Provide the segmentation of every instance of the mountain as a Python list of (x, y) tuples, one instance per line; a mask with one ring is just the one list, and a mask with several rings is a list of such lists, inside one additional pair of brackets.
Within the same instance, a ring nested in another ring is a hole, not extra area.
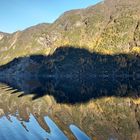
[(87, 50), (92, 53), (94, 52), (102, 54), (108, 54), (112, 55), (125, 53), (126, 54), (131, 53), (135, 54), (139, 54), (140, 50), (140, 1), (138, 0), (106, 0), (101, 2), (96, 5), (82, 9), (74, 10), (66, 12), (57, 19), (54, 23), (50, 24), (40, 24), (29, 28), (22, 31), (18, 31), (12, 34), (5, 35), (2, 33), (0, 41), (0, 61), (1, 59), (0, 65), (5, 64), (11, 61), (15, 58), (27, 56), (35, 54), (39, 54), (48, 55), (53, 54), (56, 49), (63, 46), (73, 46), (76, 48), (83, 48)]
[(0, 40), (1, 40), (5, 37), (9, 35), (8, 33), (0, 32)]

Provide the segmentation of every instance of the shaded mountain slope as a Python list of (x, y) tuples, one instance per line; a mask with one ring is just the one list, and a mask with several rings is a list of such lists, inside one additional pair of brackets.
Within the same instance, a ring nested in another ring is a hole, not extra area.
[(125, 54), (105, 55), (97, 53), (91, 53), (87, 50), (74, 47), (70, 46), (58, 47), (55, 52), (51, 55), (47, 56), (41, 55), (32, 55), (27, 57), (23, 57), (17, 58), (7, 64), (0, 67), (0, 81), (7, 84), (14, 89), (15, 89), (24, 93), (19, 96), (22, 96), (30, 94), (34, 95), (33, 99), (36, 99), (46, 95), (52, 95), (58, 103), (69, 103), (67, 104), (83, 103), (87, 102), (94, 98), (110, 97), (114, 96), (119, 97), (139, 97), (139, 93), (140, 65), (140, 57), (135, 55)]
[(0, 67), (0, 75), (3, 76), (15, 75), (16, 77), (22, 75), (34, 75), (38, 76), (55, 77), (69, 77), (73, 78), (80, 77), (87, 77), (85, 76), (92, 77), (90, 76), (95, 77), (99, 76), (104, 77), (130, 77), (134, 76), (140, 77), (139, 72), (140, 74), (140, 57), (139, 55), (129, 54), (121, 54), (107, 55), (93, 52), (93, 53), (85, 49), (81, 49), (74, 46), (64, 46), (56, 49), (54, 53), (47, 56), (43, 55), (32, 55), (24, 57), (17, 58), (7, 64)]

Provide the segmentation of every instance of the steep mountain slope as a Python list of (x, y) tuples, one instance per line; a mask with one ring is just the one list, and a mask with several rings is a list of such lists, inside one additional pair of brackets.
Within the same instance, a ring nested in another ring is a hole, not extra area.
[(75, 47), (88, 49), (91, 52), (97, 52), (105, 54), (132, 53), (140, 53), (140, 1), (138, 0), (106, 0), (96, 5), (86, 8), (87, 9), (74, 10), (66, 12), (52, 24), (42, 24), (26, 29), (26, 30), (14, 33), (8, 36), (4, 36), (0, 41), (0, 60), (1, 60), (0, 64), (4, 64), (10, 61), (15, 58), (28, 55), (35, 54), (46, 54), (44, 55), (52, 54), (55, 50), (57, 48), (61, 46), (75, 46)]
[(8, 33), (0, 32), (0, 39), (1, 41), (4, 37), (10, 35)]
[(35, 53), (41, 53), (40, 50), (43, 50), (45, 46), (45, 43), (41, 45), (38, 45), (41, 44), (41, 40), (39, 43), (38, 43), (38, 40), (41, 35), (45, 34), (45, 32), (49, 26), (49, 24), (40, 24), (35, 26), (34, 26), (27, 29), (23, 31), (18, 31), (12, 34), (6, 35), (8, 36), (3, 36), (3, 37), (0, 41), (0, 53), (1, 53), (0, 57), (1, 63), (4, 63), (9, 61), (17, 57)]

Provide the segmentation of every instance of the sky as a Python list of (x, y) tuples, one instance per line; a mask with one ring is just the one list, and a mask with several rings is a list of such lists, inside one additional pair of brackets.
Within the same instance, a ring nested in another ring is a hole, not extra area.
[(22, 30), (28, 27), (41, 23), (51, 23), (55, 21), (58, 17), (66, 11), (74, 9), (85, 8), (89, 6), (93, 5), (101, 1), (102, 0), (0, 0), (0, 31), (5, 32), (11, 33), (16, 31), (18, 30)]

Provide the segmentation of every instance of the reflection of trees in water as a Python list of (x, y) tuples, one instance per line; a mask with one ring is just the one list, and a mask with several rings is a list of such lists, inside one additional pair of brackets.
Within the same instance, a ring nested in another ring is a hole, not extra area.
[[(9, 89), (5, 86), (1, 87), (0, 102), (1, 112), (0, 110), (1, 115), (6, 114), (8, 119), (8, 114), (12, 114), (22, 121), (29, 121), (30, 112), (32, 113), (43, 128), (48, 131), (48, 128), (45, 123), (43, 117), (48, 114), (64, 132), (69, 134), (69, 137), (73, 137), (67, 127), (71, 124), (75, 124), (93, 138), (95, 134), (100, 139), (107, 139), (111, 136), (118, 137), (118, 139), (132, 139), (133, 136), (137, 136), (139, 131), (139, 98), (140, 85), (139, 74), (140, 60), (138, 55), (128, 54), (105, 55), (96, 53), (92, 53), (84, 49), (80, 49), (72, 47), (66, 47), (64, 48), (60, 47), (53, 54), (49, 56), (35, 55), (16, 59), (5, 65), (0, 67), (1, 73), (0, 81), (12, 87), (14, 89)], [(19, 114), (16, 114), (17, 110)]]
[(31, 95), (27, 96), (23, 96), (22, 98), (17, 98), (20, 93), (11, 94), (11, 92), (15, 90), (7, 89), (9, 88), (4, 86), (0, 86), (0, 104), (1, 116), (7, 115), (7, 119), (11, 115), (16, 116), (19, 121), (23, 122), (25, 129), (26, 127), (24, 121), (28, 122), (30, 117), (30, 113), (32, 113), (42, 128), (49, 132), (49, 129), (44, 119), (44, 116), (49, 116), (58, 126), (71, 140), (73, 137), (68, 127), (70, 124), (74, 124), (86, 133), (93, 138), (95, 136), (99, 139), (107, 139), (112, 136), (113, 136), (119, 139), (128, 139), (133, 140), (134, 136), (138, 136), (139, 130), (138, 123), (140, 120), (140, 112), (139, 99), (128, 98), (110, 97), (105, 97), (101, 99), (97, 99), (89, 102), (85, 104), (70, 105), (57, 103), (53, 97), (48, 95), (33, 101), (31, 99)]
[(23, 92), (19, 97), (29, 95), (27, 94), (32, 94), (34, 95), (32, 99), (34, 100), (44, 96), (46, 95), (50, 95), (54, 97), (56, 101), (56, 102), (61, 103), (73, 104), (80, 103), (85, 103), (93, 99), (97, 99), (98, 98), (115, 96), (118, 97), (132, 97), (136, 98), (139, 97), (140, 92), (139, 94), (140, 89), (139, 84), (140, 86), (140, 80), (138, 79), (134, 79), (134, 81), (132, 77), (121, 78), (103, 77), (95, 77), (79, 78), (81, 77), (75, 79), (71, 78), (50, 78), (43, 76), (35, 76), (29, 77), (31, 76), (25, 77), (20, 77), (19, 79), (16, 77), (12, 76), (5, 79), (1, 79), (2, 82), (7, 84), (13, 88)]

